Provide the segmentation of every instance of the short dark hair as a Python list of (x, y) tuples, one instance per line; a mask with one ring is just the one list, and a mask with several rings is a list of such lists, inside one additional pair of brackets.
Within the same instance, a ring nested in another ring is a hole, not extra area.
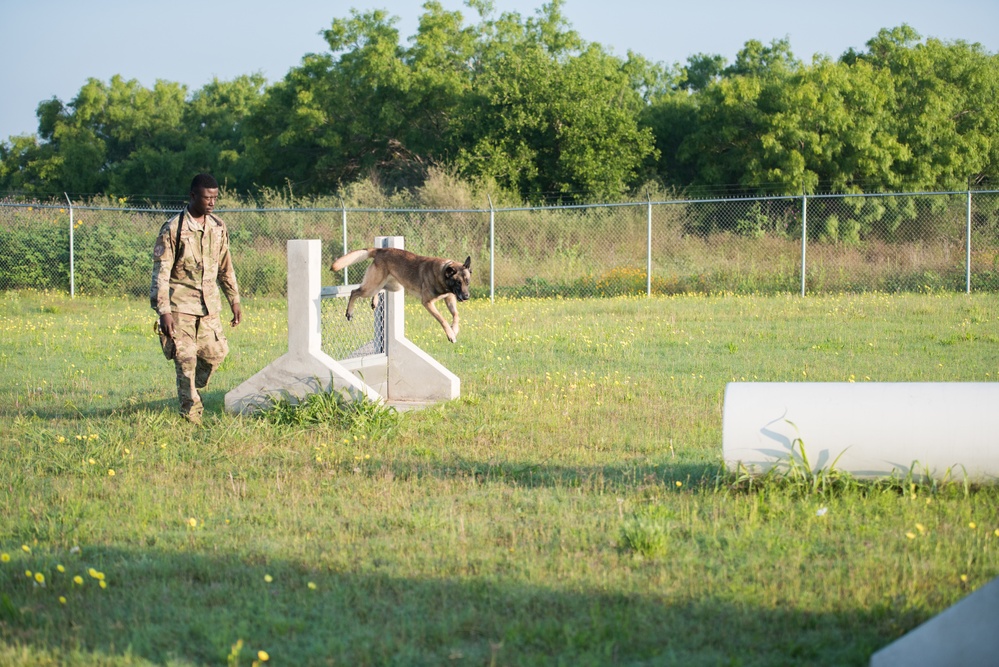
[(191, 183), (190, 190), (193, 193), (202, 188), (205, 189), (218, 189), (219, 186), (215, 178), (209, 174), (205, 173), (200, 173), (194, 177)]

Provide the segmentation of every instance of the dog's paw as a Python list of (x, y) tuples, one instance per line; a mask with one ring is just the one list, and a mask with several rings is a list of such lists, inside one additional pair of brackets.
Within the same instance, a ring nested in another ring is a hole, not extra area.
[(344, 314), (346, 315), (345, 316), (348, 321), (351, 321), (353, 316), (352, 317), (352, 313), (348, 312)]

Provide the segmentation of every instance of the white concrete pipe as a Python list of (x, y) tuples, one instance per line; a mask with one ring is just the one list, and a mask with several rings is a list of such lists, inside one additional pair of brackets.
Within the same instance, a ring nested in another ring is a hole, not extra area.
[(753, 473), (766, 471), (775, 466), (787, 467), (792, 458), (800, 465), (802, 444), (811, 472), (832, 468), (864, 479), (911, 472), (918, 479), (926, 478), (993, 482), (999, 479), (999, 383), (924, 383), (731, 383), (726, 386), (723, 413), (723, 457), (726, 465), (731, 472), (743, 467)]

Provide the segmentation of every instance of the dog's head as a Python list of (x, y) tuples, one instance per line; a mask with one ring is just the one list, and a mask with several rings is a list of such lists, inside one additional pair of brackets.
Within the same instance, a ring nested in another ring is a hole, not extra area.
[(464, 265), (459, 265), (454, 262), (449, 262), (445, 268), (444, 273), (444, 280), (448, 290), (455, 295), (458, 301), (465, 301), (470, 298), (469, 287), (471, 274), (470, 265), (470, 256), (465, 259)]

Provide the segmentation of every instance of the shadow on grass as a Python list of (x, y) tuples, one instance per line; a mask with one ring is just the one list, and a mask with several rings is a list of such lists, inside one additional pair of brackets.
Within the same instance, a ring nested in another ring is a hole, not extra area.
[[(29, 415), (45, 420), (105, 418), (140, 413), (154, 413), (168, 412), (175, 415), (179, 413), (177, 396), (168, 398), (149, 400), (129, 400), (117, 405), (108, 405), (106, 401), (98, 403), (92, 402), (78, 404), (68, 397), (59, 405), (48, 403), (40, 407), (27, 406), (22, 408), (16, 405), (0, 405), (0, 417), (13, 417)], [(225, 392), (221, 390), (201, 392), (206, 415), (221, 415), (224, 411), (224, 402)]]
[(500, 483), (526, 488), (556, 487), (560, 488), (597, 487), (637, 489), (644, 484), (666, 484), (671, 486), (678, 482), (687, 486), (713, 485), (723, 471), (720, 463), (702, 462), (675, 462), (667, 460), (623, 465), (587, 466), (557, 465), (543, 462), (483, 461), (449, 457), (445, 460), (429, 463), (402, 460), (391, 463), (390, 470), (395, 477), (428, 476), (442, 479), (455, 478), (472, 478), (481, 483)]
[[(10, 572), (0, 572), (4, 581), (0, 603), (0, 657), (52, 653), (65, 657), (77, 651), (85, 656), (78, 664), (94, 664), (93, 656), (130, 655), (118, 664), (134, 665), (137, 658), (156, 664), (224, 664), (238, 639), (245, 643), (239, 664), (249, 664), (261, 649), (268, 652), (273, 664), (320, 665), (564, 664), (569, 665), (865, 665), (871, 653), (923, 620), (911, 612), (898, 612), (887, 603), (881, 608), (825, 613), (659, 594), (654, 590), (631, 594), (615, 594), (552, 583), (532, 585), (499, 572), (478, 572), (475, 562), (466, 562), (469, 578), (410, 578), (379, 570), (379, 564), (339, 558), (341, 572), (331, 563), (322, 571), (308, 571), (288, 561), (267, 562), (156, 551), (85, 550), (77, 564), (67, 562), (66, 586), (56, 574), (48, 574), (49, 587), (41, 588)], [(105, 572), (109, 587), (102, 591), (87, 574), (84, 586), (73, 586), (68, 578), (91, 565)], [(631, 567), (666, 567), (670, 563), (636, 562)]]

